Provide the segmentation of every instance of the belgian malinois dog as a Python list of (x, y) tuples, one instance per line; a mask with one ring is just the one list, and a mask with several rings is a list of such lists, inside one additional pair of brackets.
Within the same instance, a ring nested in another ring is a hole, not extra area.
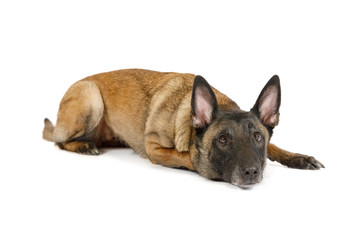
[(169, 167), (184, 168), (198, 172), (203, 177), (214, 180), (222, 180), (243, 188), (247, 188), (261, 181), (267, 157), (291, 168), (310, 169), (318, 169), (324, 166), (312, 157), (283, 150), (269, 143), (275, 126), (279, 123), (279, 110), (281, 99), (280, 81), (277, 75), (273, 76), (264, 87), (250, 112), (242, 111), (236, 103), (214, 88), (201, 76), (192, 74), (168, 73), (137, 69), (128, 69), (93, 75), (77, 82), (70, 87), (61, 101), (55, 126), (46, 118), (42, 138), (54, 142), (62, 149), (83, 154), (98, 155), (100, 147), (130, 147), (136, 152), (153, 163)]

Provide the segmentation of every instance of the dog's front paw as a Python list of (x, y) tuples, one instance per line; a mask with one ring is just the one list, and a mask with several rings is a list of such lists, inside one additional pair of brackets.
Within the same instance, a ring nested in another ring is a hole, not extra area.
[(318, 161), (313, 157), (305, 155), (299, 154), (294, 154), (286, 161), (281, 163), (291, 168), (304, 169), (313, 170), (317, 170), (321, 168), (325, 168), (325, 167), (322, 163)]

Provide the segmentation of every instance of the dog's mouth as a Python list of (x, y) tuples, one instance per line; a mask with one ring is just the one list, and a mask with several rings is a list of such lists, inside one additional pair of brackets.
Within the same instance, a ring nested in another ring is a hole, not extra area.
[(251, 180), (247, 180), (239, 178), (230, 182), (231, 184), (239, 187), (243, 189), (250, 189), (255, 185), (261, 182), (263, 177), (262, 176), (262, 175), (256, 178)]
[(255, 184), (256, 186), (256, 183), (252, 184), (248, 184), (236, 185), (242, 189), (247, 190), (251, 189)]
[(242, 183), (238, 182), (231, 182), (231, 184), (238, 187), (242, 189), (248, 190), (250, 189), (258, 183), (260, 182), (252, 183), (246, 183), (240, 182)]

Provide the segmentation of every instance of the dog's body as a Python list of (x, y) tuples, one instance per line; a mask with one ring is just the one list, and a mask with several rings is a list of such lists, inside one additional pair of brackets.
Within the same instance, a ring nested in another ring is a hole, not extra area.
[(287, 152), (269, 143), (273, 129), (278, 123), (280, 100), (280, 85), (277, 75), (271, 79), (260, 95), (252, 111), (248, 112), (242, 111), (236, 103), (209, 85), (202, 77), (191, 74), (167, 73), (136, 69), (128, 69), (94, 75), (77, 82), (70, 87), (61, 101), (56, 126), (46, 119), (43, 135), (45, 139), (56, 142), (61, 149), (82, 153), (97, 155), (99, 146), (129, 146), (142, 156), (149, 159), (154, 163), (170, 167), (182, 167), (192, 170), (209, 179), (221, 179), (240, 186), (247, 186), (261, 181), (266, 157), (291, 167), (310, 169), (317, 169), (324, 166), (311, 157)]

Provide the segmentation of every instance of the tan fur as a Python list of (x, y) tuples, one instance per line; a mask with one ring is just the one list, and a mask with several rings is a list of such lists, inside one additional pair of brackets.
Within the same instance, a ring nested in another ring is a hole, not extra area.
[(90, 81), (79, 81), (72, 85), (66, 93), (61, 101), (56, 124), (53, 135), (53, 141), (59, 143), (67, 141), (83, 135), (94, 130), (94, 128), (98, 126), (103, 116), (104, 107), (100, 91), (97, 85)]
[[(172, 167), (183, 167), (193, 170), (202, 171), (196, 168), (198, 159), (198, 154), (192, 141), (194, 134), (194, 129), (190, 124), (191, 100), (192, 86), (195, 75), (191, 74), (171, 73), (166, 73), (137, 69), (128, 69), (93, 75), (77, 82), (71, 86), (64, 96), (60, 104), (57, 121), (54, 128), (50, 121), (46, 120), (43, 135), (45, 139), (56, 142), (63, 149), (75, 152), (90, 154), (99, 154), (96, 148), (107, 144), (114, 146), (127, 144), (142, 156), (149, 159), (154, 163)], [(237, 104), (214, 88), (220, 110), (240, 110)]]

